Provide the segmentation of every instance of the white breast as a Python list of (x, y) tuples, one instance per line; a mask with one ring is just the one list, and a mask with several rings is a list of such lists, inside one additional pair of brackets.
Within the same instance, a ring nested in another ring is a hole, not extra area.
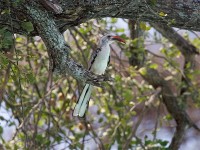
[(107, 45), (106, 46), (101, 48), (101, 50), (98, 54), (91, 68), (91, 71), (95, 73), (96, 74), (100, 74), (98, 75), (104, 74), (105, 70), (106, 70), (110, 54), (110, 47), (111, 46)]

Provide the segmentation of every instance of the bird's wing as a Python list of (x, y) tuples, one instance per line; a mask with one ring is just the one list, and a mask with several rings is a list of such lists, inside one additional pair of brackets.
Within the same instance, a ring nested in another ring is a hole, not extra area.
[(88, 64), (88, 70), (90, 70), (94, 62), (96, 57), (97, 57), (97, 54), (102, 50), (100, 48), (96, 48), (98, 49), (94, 51), (93, 52), (91, 56), (90, 60)]
[(110, 63), (110, 54), (109, 57), (107, 65), (107, 67)]

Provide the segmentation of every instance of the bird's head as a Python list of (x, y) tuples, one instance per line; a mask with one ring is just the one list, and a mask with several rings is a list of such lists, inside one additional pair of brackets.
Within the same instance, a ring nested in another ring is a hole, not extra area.
[(104, 36), (100, 39), (100, 43), (98, 43), (102, 46), (103, 45), (110, 44), (116, 41), (121, 42), (119, 43), (124, 43), (125, 45), (125, 40), (118, 36), (113, 35), (109, 34), (108, 34)]

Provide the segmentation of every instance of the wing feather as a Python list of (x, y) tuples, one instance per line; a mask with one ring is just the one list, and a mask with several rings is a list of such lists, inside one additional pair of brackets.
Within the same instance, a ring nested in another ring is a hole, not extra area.
[(101, 50), (99, 47), (97, 50), (93, 52), (90, 59), (89, 63), (88, 67), (89, 65), (88, 69), (90, 72), (93, 62), (94, 64), (95, 58), (96, 60), (97, 55)]

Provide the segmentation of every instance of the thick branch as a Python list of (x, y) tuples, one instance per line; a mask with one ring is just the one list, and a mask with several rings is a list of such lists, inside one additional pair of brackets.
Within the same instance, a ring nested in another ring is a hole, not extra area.
[(190, 56), (195, 54), (199, 54), (199, 53), (196, 47), (192, 45), (189, 41), (186, 40), (180, 35), (172, 28), (165, 24), (151, 23), (150, 24), (165, 37), (178, 48), (185, 57), (186, 59), (190, 59), (187, 57), (191, 57)]
[(56, 72), (60, 74), (65, 75), (69, 74), (71, 75), (78, 80), (80, 80), (84, 82), (87, 82), (91, 84), (99, 86), (99, 82), (109, 80), (108, 76), (107, 78), (103, 76), (97, 76), (94, 74), (85, 69), (80, 65), (75, 62), (74, 60), (69, 57), (70, 48), (66, 43), (62, 34), (58, 30), (54, 21), (53, 18), (50, 17), (47, 12), (42, 10), (38, 8), (36, 4), (33, 1), (34, 5), (34, 6), (30, 4), (29, 5), (25, 5), (26, 12), (29, 17), (30, 15), (30, 19), (33, 23), (37, 29), (45, 44), (47, 48), (50, 59), (51, 59), (50, 68)]
[[(174, 135), (171, 143), (169, 147), (170, 147), (171, 150), (177, 150), (179, 147), (181, 143), (185, 133), (186, 129), (192, 126), (198, 129), (192, 122), (184, 109), (180, 106), (178, 101), (171, 90), (169, 84), (165, 80), (157, 71), (146, 66), (146, 68), (141, 68), (144, 70), (140, 70), (141, 72), (142, 77), (150, 84), (155, 88), (161, 87), (162, 89), (162, 93), (161, 93), (163, 101), (168, 111), (172, 116), (175, 120), (177, 124), (176, 131)], [(178, 34), (171, 28), (165, 25), (158, 25), (154, 23), (152, 23), (155, 28), (159, 31), (174, 44), (180, 49), (181, 53), (185, 56), (187, 60), (191, 60), (188, 58), (193, 58), (190, 56), (194, 56), (197, 52), (198, 53), (195, 47)], [(134, 33), (134, 28), (132, 28), (131, 33)], [(131, 54), (134, 55), (134, 54), (135, 53)], [(133, 65), (135, 64), (130, 64)]]
[[(182, 94), (187, 91), (188, 91), (189, 87), (193, 86), (191, 81), (190, 78), (187, 77), (187, 73), (189, 69), (190, 70), (194, 69), (195, 65), (195, 54), (199, 54), (199, 53), (196, 47), (190, 43), (190, 42), (186, 40), (180, 35), (172, 28), (167, 25), (162, 25), (155, 23), (151, 23), (151, 25), (165, 37), (178, 48), (181, 52), (185, 59), (185, 61), (183, 71), (185, 75), (186, 76), (182, 77), (182, 82), (183, 82), (188, 86), (186, 87), (181, 88), (180, 93), (181, 94)], [(188, 65), (191, 67), (187, 67), (189, 62), (190, 65)], [(186, 95), (185, 98), (187, 97)]]
[[(63, 0), (61, 4), (65, 12), (65, 16), (68, 14), (73, 15), (77, 23), (82, 22), (81, 20), (89, 19), (91, 18), (114, 17), (139, 20), (150, 22), (158, 22), (162, 24), (170, 24), (170, 26), (188, 29), (191, 30), (200, 30), (199, 24), (200, 22), (199, 15), (200, 5), (191, 0), (183, 3), (183, 0), (169, 0), (165, 1), (161, 0), (154, 1), (150, 0), (117, 0), (119, 1), (113, 0), (100, 0), (96, 1), (90, 0), (85, 1), (83, 0), (79, 0), (75, 2), (72, 0), (65, 1)], [(71, 24), (69, 21), (69, 25), (76, 22), (71, 20)], [(71, 19), (73, 18), (69, 18), (69, 20)]]
[(147, 67), (145, 72), (147, 72), (141, 74), (144, 79), (155, 88), (160, 87), (162, 88), (162, 92), (161, 93), (163, 101), (167, 108), (167, 109), (171, 115), (172, 115), (175, 120), (177, 124), (176, 131), (174, 135), (171, 143), (169, 147), (170, 149), (171, 150), (177, 150), (179, 147), (183, 139), (185, 132), (186, 129), (192, 126), (194, 126), (192, 122), (190, 121), (189, 117), (185, 111), (183, 107), (182, 109), (181, 106), (179, 106), (177, 98), (174, 95), (171, 89), (168, 85), (167, 81), (162, 77), (159, 74), (156, 70), (152, 69), (151, 69)]
[[(57, 26), (59, 27), (60, 31), (64, 31), (70, 27), (78, 25), (81, 23), (91, 19), (96, 18), (113, 17), (131, 19), (143, 21), (152, 22), (152, 23), (156, 22), (160, 24), (168, 24), (169, 26), (176, 27), (184, 29), (192, 30), (196, 30), (200, 31), (200, 18), (199, 14), (200, 8), (200, 3), (193, 0), (189, 0), (186, 2), (182, 0), (166, 0), (168, 1), (158, 0), (154, 1), (150, 0), (99, 0), (98, 1), (90, 0), (84, 1), (86, 0), (61, 0), (56, 4), (60, 9), (59, 14), (54, 11), (49, 10), (55, 21)], [(19, 28), (15, 28), (15, 32), (18, 33), (18, 32), (23, 33), (23, 28), (20, 28), (20, 21), (23, 22), (28, 17), (22, 13), (23, 11), (16, 10), (16, 7), (11, 7), (11, 12), (12, 20), (18, 21), (19, 23), (16, 22)], [(4, 27), (5, 25), (7, 14), (1, 14), (0, 21), (0, 28), (2, 24)], [(8, 8), (5, 2), (0, 5), (0, 12)], [(37, 34), (37, 31), (33, 31), (32, 34), (33, 35)], [(26, 0), (23, 5), (28, 3)], [(45, 7), (42, 4), (41, 7)], [(11, 26), (10, 24), (5, 26)], [(47, 9), (46, 7), (43, 9)]]

